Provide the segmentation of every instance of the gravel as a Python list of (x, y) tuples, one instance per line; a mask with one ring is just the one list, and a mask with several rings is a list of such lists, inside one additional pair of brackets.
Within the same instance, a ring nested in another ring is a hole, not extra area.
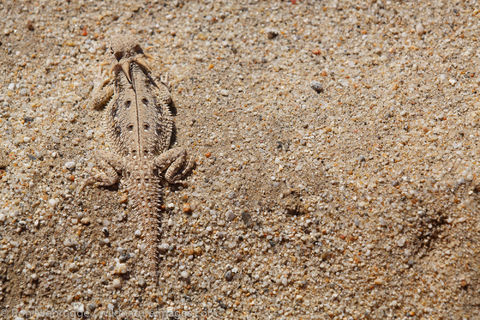
[[(480, 245), (479, 187), (480, 123), (478, 36), (480, 32), (478, 4), (472, 1), (206, 1), (151, 1), (144, 5), (133, 1), (69, 2), (52, 0), (47, 2), (10, 1), (0, 3), (0, 66), (4, 80), (0, 92), (0, 309), (13, 318), (42, 318), (39, 312), (86, 312), (99, 319), (107, 312), (155, 312), (158, 319), (168, 311), (180, 313), (178, 318), (399, 319), (480, 319), (479, 259)], [(104, 62), (109, 40), (120, 32), (136, 34), (144, 50), (155, 57), (150, 63), (154, 76), (170, 74), (176, 130), (174, 145), (184, 146), (198, 163), (184, 186), (163, 186), (157, 284), (146, 269), (147, 239), (143, 239), (143, 218), (132, 211), (124, 185), (102, 188), (80, 186), (96, 169), (95, 155), (98, 150), (112, 150), (101, 122), (104, 111), (88, 108), (88, 98), (99, 67)]]

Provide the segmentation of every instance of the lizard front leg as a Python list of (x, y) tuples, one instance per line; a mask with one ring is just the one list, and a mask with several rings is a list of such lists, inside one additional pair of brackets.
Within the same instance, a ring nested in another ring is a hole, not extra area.
[(109, 152), (103, 152), (96, 155), (96, 162), (98, 166), (101, 170), (96, 170), (95, 169), (96, 173), (86, 180), (85, 180), (80, 189), (81, 192), (87, 185), (97, 184), (95, 185), (99, 186), (111, 186), (119, 182), (120, 177), (118, 173), (122, 171), (124, 167), (124, 165), (117, 155)]
[(114, 93), (114, 89), (111, 78), (106, 76), (102, 72), (101, 67), (99, 67), (99, 71), (97, 76), (97, 80), (94, 82), (94, 86), (92, 94), (91, 93), (90, 107), (96, 110), (103, 108), (110, 100)]
[(181, 182), (181, 180), (194, 166), (196, 162), (192, 159), (187, 159), (187, 155), (186, 150), (182, 148), (177, 147), (168, 150), (155, 158), (154, 163), (157, 169), (162, 173), (166, 168), (165, 176), (165, 180), (170, 183), (173, 184)]

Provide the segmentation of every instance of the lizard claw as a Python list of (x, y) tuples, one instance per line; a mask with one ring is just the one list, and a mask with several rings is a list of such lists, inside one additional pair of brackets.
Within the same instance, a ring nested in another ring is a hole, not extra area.
[(167, 73), (166, 73), (160, 77), (160, 82), (167, 87), (169, 91), (171, 91), (172, 85), (169, 75), (168, 71)]

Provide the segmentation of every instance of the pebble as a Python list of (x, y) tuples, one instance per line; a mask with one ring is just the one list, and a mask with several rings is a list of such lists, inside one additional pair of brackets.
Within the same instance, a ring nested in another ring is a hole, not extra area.
[(187, 279), (189, 278), (189, 273), (186, 271), (182, 271), (180, 274), (180, 276), (181, 278), (186, 280)]
[(85, 309), (84, 304), (79, 302), (75, 302), (77, 303), (73, 303), (73, 310), (77, 313), (84, 313)]
[(73, 262), (69, 264), (68, 269), (71, 272), (75, 272), (79, 270), (79, 265), (78, 267), (77, 263)]
[(250, 214), (246, 211), (242, 211), (241, 215), (242, 219), (242, 220), (247, 227), (251, 227), (253, 224), (253, 222)]
[(406, 241), (405, 237), (400, 238), (397, 242), (397, 246), (402, 247), (405, 245)]
[(113, 279), (112, 283), (112, 287), (115, 289), (117, 289), (121, 288), (122, 284), (120, 279), (118, 278), (114, 278), (116, 279)]
[(311, 88), (317, 93), (321, 93), (324, 92), (324, 89), (321, 83), (317, 81), (312, 81), (310, 84)]
[(225, 279), (228, 281), (232, 281), (233, 279), (233, 274), (231, 270), (228, 270), (225, 274)]
[(220, 90), (220, 93), (221, 95), (226, 97), (229, 96), (229, 91), (225, 89), (221, 89), (223, 90)]
[(117, 263), (114, 269), (113, 273), (116, 274), (122, 275), (127, 273), (127, 265), (124, 263)]
[(162, 243), (158, 248), (159, 252), (163, 254), (167, 252), (169, 249), (169, 245), (166, 243)]
[(415, 29), (417, 33), (417, 34), (422, 35), (425, 33), (425, 29), (423, 25), (423, 24), (420, 23), (416, 25)]
[(269, 29), (266, 31), (267, 37), (268, 39), (272, 39), (276, 38), (279, 34), (279, 32), (277, 30), (273, 29)]
[(146, 283), (145, 279), (142, 277), (138, 277), (137, 279), (137, 283), (139, 287), (145, 287)]
[(15, 89), (15, 83), (10, 83), (8, 86), (8, 90), (12, 90), (11, 91)]
[(55, 207), (59, 202), (59, 199), (57, 198), (52, 198), (48, 200), (48, 202), (51, 207)]
[(232, 210), (228, 210), (226, 216), (227, 221), (232, 221), (234, 220), (236, 216), (234, 212)]

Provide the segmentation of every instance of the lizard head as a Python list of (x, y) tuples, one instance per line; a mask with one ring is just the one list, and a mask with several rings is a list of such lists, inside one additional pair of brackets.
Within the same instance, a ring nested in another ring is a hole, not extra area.
[(135, 38), (129, 35), (117, 35), (111, 43), (110, 47), (110, 51), (115, 60), (115, 63), (112, 70), (122, 70), (125, 74), (129, 82), (131, 82), (130, 67), (131, 62), (134, 61), (145, 69), (149, 70), (148, 66), (144, 58), (152, 58), (151, 56), (143, 52), (143, 50)]
[(136, 39), (131, 36), (127, 35), (120, 35), (115, 37), (110, 46), (110, 51), (114, 58), (119, 62), (124, 59), (128, 59), (137, 55), (144, 55), (143, 50), (136, 40)]

